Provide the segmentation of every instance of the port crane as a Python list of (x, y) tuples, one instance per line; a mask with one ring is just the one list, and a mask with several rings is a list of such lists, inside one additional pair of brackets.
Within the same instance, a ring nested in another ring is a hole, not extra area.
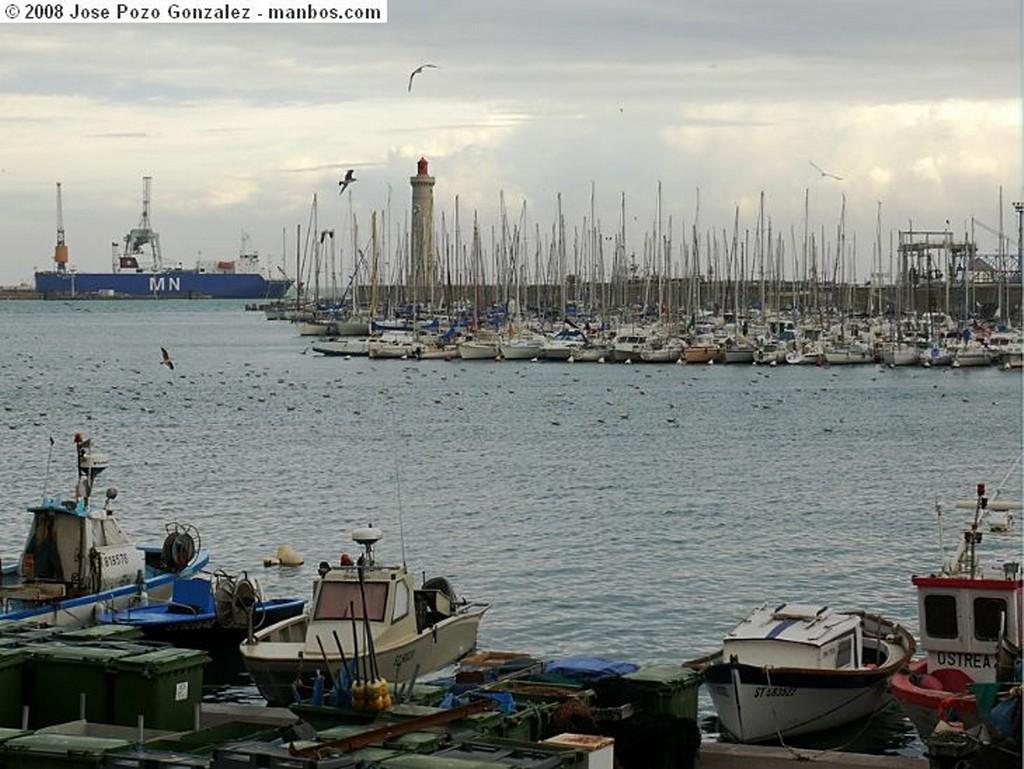
[(152, 259), (152, 268), (158, 272), (162, 267), (162, 260), (159, 243), (159, 235), (150, 226), (150, 209), (152, 177), (146, 176), (143, 179), (143, 208), (138, 225), (130, 231), (124, 238), (124, 246), (120, 260), (120, 269), (139, 269), (138, 257), (144, 253), (144, 247), (148, 245)]
[(63, 220), (62, 193), (62, 186), (60, 182), (56, 182), (56, 189), (57, 240), (54, 253), (54, 260), (57, 273), (62, 273), (66, 272), (68, 263), (68, 248), (66, 244)]

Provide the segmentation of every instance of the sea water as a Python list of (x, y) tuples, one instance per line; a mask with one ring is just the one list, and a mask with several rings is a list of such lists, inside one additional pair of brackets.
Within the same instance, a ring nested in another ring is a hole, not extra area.
[[(98, 487), (115, 486), (123, 526), (140, 543), (160, 543), (169, 521), (193, 525), (212, 554), (211, 567), (257, 578), (266, 596), (308, 596), (318, 562), (357, 552), (351, 530), (370, 523), (384, 531), (376, 553), (383, 563), (404, 560), (415, 575), (447, 576), (461, 597), (492, 603), (479, 631), (481, 649), (525, 651), (543, 658), (585, 654), (641, 663), (675, 663), (712, 651), (739, 620), (761, 602), (803, 602), (883, 613), (916, 630), (916, 597), (909, 576), (934, 570), (955, 545), (969, 513), (952, 505), (973, 498), (979, 481), (1004, 498), (1021, 499), (1021, 465), (1008, 473), (1022, 449), (1022, 378), (1019, 370), (719, 365), (633, 365), (503, 361), (382, 361), (318, 356), (291, 323), (268, 321), (237, 302), (191, 301), (0, 302), (0, 485), (8, 513), (0, 535), (0, 557), (16, 558), (30, 522), (25, 508), (46, 493), (72, 493), (75, 432), (82, 432), (111, 457)], [(923, 747), (897, 709), (886, 712), (848, 739), (847, 749), (920, 755)], [(260, 701), (240, 669), (207, 690), (208, 698)], [(306, 558), (300, 568), (264, 568), (263, 562), (285, 543)], [(701, 694), (702, 727), (713, 740), (716, 727), (709, 698)], [(985, 540), (1020, 552), (1019, 532)], [(167, 349), (175, 368), (164, 366), (160, 347)]]

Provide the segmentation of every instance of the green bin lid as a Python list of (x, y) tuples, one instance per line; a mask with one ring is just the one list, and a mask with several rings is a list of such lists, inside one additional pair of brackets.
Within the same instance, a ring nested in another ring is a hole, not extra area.
[(187, 667), (193, 667), (204, 665), (211, 659), (204, 651), (167, 647), (128, 656), (117, 659), (117, 667), (123, 669), (138, 669), (145, 668), (153, 670), (158, 673), (175, 671)]
[(125, 624), (100, 624), (72, 630), (63, 631), (58, 634), (59, 639), (83, 641), (98, 640), (136, 640), (143, 637), (143, 631), (137, 626)]
[(76, 735), (70, 735), (50, 733), (36, 733), (8, 740), (3, 746), (4, 752), (22, 752), (59, 755), (84, 754), (98, 755), (108, 751), (125, 748), (133, 743), (122, 739)]
[(642, 684), (661, 685), (675, 687), (682, 685), (698, 686), (703, 679), (702, 672), (678, 665), (664, 664), (643, 666), (635, 672), (623, 675), (624, 679)]
[(58, 662), (96, 664), (107, 663), (137, 653), (137, 649), (117, 646), (93, 646), (67, 645), (56, 643), (50, 644), (33, 645), (28, 649), (33, 658), (42, 659), (48, 662)]

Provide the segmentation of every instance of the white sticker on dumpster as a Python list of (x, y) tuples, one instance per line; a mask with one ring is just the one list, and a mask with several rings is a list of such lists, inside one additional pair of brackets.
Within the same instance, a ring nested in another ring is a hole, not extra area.
[(178, 701), (187, 700), (189, 691), (189, 681), (184, 681), (182, 682), (178, 682), (175, 687), (175, 700)]

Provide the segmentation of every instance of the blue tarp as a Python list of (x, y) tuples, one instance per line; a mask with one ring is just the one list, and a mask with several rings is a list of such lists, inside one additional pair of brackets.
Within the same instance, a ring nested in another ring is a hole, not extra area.
[(561, 675), (584, 684), (590, 684), (610, 677), (624, 675), (639, 670), (639, 665), (630, 662), (610, 660), (598, 657), (588, 656), (573, 656), (554, 661), (547, 665), (544, 672)]

